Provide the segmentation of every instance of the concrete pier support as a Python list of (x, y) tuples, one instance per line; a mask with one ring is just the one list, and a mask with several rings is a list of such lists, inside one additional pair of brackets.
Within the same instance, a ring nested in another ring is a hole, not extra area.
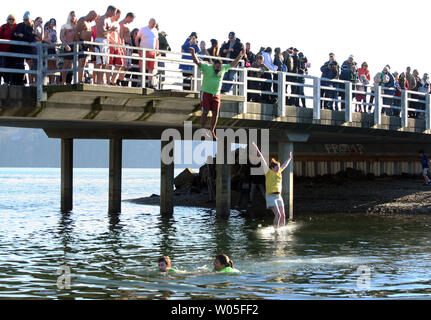
[(73, 139), (61, 139), (61, 212), (70, 212), (73, 208)]
[(109, 156), (109, 213), (121, 213), (121, 191), (122, 169), (122, 139), (110, 139)]
[(231, 204), (231, 165), (224, 163), (226, 164), (217, 164), (216, 167), (216, 214), (219, 216), (230, 216)]
[[(293, 159), (288, 167), (283, 171), (282, 176), (282, 197), (284, 201), (286, 209), (286, 216), (288, 216), (289, 220), (293, 220), (293, 194), (294, 166)], [(294, 145), (293, 142), (281, 142), (281, 140), (278, 144), (279, 152), (279, 161), (282, 165), (289, 157), (291, 151), (293, 156)]]
[[(174, 213), (174, 206), (173, 202), (174, 190), (174, 169), (175, 165), (173, 161), (171, 164), (165, 164), (162, 158), (161, 164), (160, 195), (160, 213), (163, 215), (170, 215)], [(168, 144), (173, 142), (161, 141), (161, 150)]]

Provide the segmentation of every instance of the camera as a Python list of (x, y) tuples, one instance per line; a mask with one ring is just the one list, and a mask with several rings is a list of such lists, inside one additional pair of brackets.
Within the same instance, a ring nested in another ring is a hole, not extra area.
[(334, 61), (334, 62), (329, 63), (328, 67), (332, 69), (334, 69), (338, 66), (337, 62)]

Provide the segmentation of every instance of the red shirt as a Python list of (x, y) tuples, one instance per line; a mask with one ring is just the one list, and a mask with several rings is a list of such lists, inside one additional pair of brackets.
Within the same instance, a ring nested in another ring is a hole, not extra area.
[[(404, 78), (404, 82), (400, 80), (398, 80), (400, 88), (400, 89), (409, 90), (409, 83), (407, 79), (408, 78)], [(400, 90), (396, 90), (395, 95), (396, 96), (401, 97), (401, 92)]]
[(371, 78), (370, 77), (370, 73), (368, 69), (360, 68), (358, 70), (358, 76), (360, 79), (361, 75), (365, 75), (365, 76), (368, 80), (369, 82)]
[[(0, 28), (0, 39), (9, 40), (11, 40), (13, 31), (14, 31), (17, 25), (18, 24), (15, 24), (11, 27), (8, 23), (3, 25)], [(0, 44), (0, 51), (4, 52), (8, 52), (9, 50), (9, 44)]]

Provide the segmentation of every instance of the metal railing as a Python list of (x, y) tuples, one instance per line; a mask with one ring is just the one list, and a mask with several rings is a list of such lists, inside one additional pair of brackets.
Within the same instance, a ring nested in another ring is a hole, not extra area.
[[(46, 89), (49, 77), (64, 77), (68, 74), (72, 76), (71, 83), (76, 84), (83, 81), (85, 74), (103, 76), (114, 78), (123, 74), (127, 85), (144, 88), (148, 86), (146, 79), (151, 80), (152, 86), (158, 89), (167, 89), (199, 93), (202, 83), (201, 72), (191, 59), (190, 53), (166, 51), (85, 41), (59, 44), (31, 43), (18, 41), (0, 40), (0, 44), (9, 44), (15, 48), (24, 48), (32, 53), (12, 52), (0, 52), (3, 63), (0, 67), (0, 74), (22, 74), (35, 75), (36, 79), (33, 85), (37, 86), (37, 98), (41, 101), (46, 100)], [(425, 129), (431, 131), (430, 94), (421, 92), (402, 90), (400, 96), (395, 96), (396, 88), (332, 79), (321, 78), (308, 75), (273, 71), (264, 71), (254, 68), (246, 68), (241, 65), (232, 69), (236, 76), (232, 81), (223, 81), (224, 85), (229, 84), (232, 88), (232, 94), (241, 97), (240, 112), (247, 113), (247, 102), (258, 100), (276, 105), (275, 114), (280, 117), (286, 117), (286, 106), (294, 104), (299, 106), (299, 101), (313, 107), (313, 120), (321, 120), (321, 110), (326, 107), (336, 111), (345, 111), (345, 122), (352, 122), (355, 107), (362, 111), (374, 114), (374, 125), (382, 125), (382, 114), (401, 117), (401, 127), (408, 127), (408, 119), (412, 117), (425, 120)], [(198, 55), (201, 60), (222, 59), (226, 64), (234, 60), (210, 56)], [(11, 59), (18, 59), (23, 62), (19, 68), (7, 63)], [(33, 61), (31, 69), (22, 68), (24, 59)], [(94, 59), (105, 60), (107, 69), (98, 67), (101, 63), (94, 62)], [(154, 70), (150, 72), (146, 69), (147, 62), (154, 62)], [(156, 52), (156, 57), (147, 56), (147, 52)], [(54, 69), (49, 61), (56, 61)]]

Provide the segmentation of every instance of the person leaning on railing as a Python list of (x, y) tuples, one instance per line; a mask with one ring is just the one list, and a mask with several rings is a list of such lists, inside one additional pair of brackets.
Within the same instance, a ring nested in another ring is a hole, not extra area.
[(251, 50), (251, 45), (248, 41), (246, 44), (246, 52), (247, 54), (245, 58), (246, 58), (246, 62), (248, 62), (250, 66), (252, 65), (256, 58), (256, 56)]
[[(68, 16), (66, 24), (61, 27), (60, 32), (60, 39), (64, 45), (63, 48), (65, 53), (70, 53), (67, 55), (63, 56), (63, 65), (62, 69), (65, 70), (71, 69), (73, 61), (75, 45), (68, 43), (74, 42), (75, 38), (76, 28), (77, 24), (77, 20), (75, 12), (71, 11)], [(71, 83), (70, 75), (71, 75), (70, 71), (62, 71), (61, 84)]]
[[(274, 51), (274, 57), (273, 62), (276, 67), (277, 65), (277, 70), (275, 70), (279, 72), (281, 71), (282, 72), (287, 70), (283, 64), (283, 60), (284, 58), (281, 52), (281, 51), (280, 47), (276, 47)], [(276, 83), (273, 83), (273, 92), (278, 92), (278, 82), (274, 82)], [(273, 76), (273, 80), (276, 81), (278, 81), (278, 74), (274, 74)]]
[[(136, 59), (132, 59), (131, 61), (131, 65), (130, 72), (138, 73), (140, 72), (140, 68), (139, 67), (140, 61)], [(136, 44), (136, 37), (139, 31), (140, 30), (136, 28), (132, 30), (130, 34), (131, 38), (131, 46), (136, 48), (140, 46)], [(138, 87), (139, 77), (138, 75), (134, 74), (129, 78), (129, 82), (131, 82), (131, 87)], [(132, 55), (133, 56), (139, 56), (139, 50), (135, 49), (137, 50), (133, 50)]]
[[(354, 84), (358, 82), (358, 75), (355, 64), (351, 64), (350, 69), (343, 69), (340, 75), (340, 80), (348, 81)], [(346, 96), (345, 97), (345, 92), (341, 92), (339, 93), (340, 95), (342, 100), (345, 100)], [(344, 109), (345, 109), (345, 102), (342, 102), (341, 104), (341, 108)], [(353, 86), (351, 90), (355, 90)], [(344, 89), (344, 84), (342, 84), (343, 86)]]
[[(340, 74), (340, 67), (338, 63), (335, 59), (335, 53), (329, 53), (329, 59), (320, 69), (322, 73), (320, 78), (333, 79), (338, 79)], [(335, 99), (337, 96), (336, 91), (332, 90), (321, 89), (321, 97), (323, 97), (331, 99)], [(322, 100), (322, 108), (324, 109), (337, 110), (337, 104), (335, 101), (335, 109), (334, 106), (334, 102), (330, 101), (326, 101)], [(321, 87), (327, 87), (336, 88), (337, 86), (335, 83), (328, 81), (321, 80)]]
[[(278, 67), (274, 64), (272, 58), (271, 59), (272, 48), (268, 46), (265, 50), (260, 52), (264, 59), (264, 63), (269, 70), (272, 71), (277, 71)], [(264, 94), (262, 96), (264, 104), (265, 103), (276, 103), (275, 99), (276, 100), (275, 96)], [(266, 82), (262, 82), (261, 85), (262, 91), (264, 91), (271, 92), (272, 84)], [(270, 73), (265, 73), (262, 77), (269, 80), (273, 80), (273, 76), (275, 76), (274, 80), (278, 80), (275, 74), (274, 75)]]
[[(299, 64), (298, 73), (302, 75), (308, 75), (308, 69), (309, 65), (310, 65), (306, 56), (301, 52), (299, 52), (298, 56), (299, 60)], [(299, 86), (297, 92), (298, 90), (298, 94), (304, 96), (305, 94), (304, 90), (304, 86)], [(300, 102), (302, 103), (302, 107), (306, 108), (306, 100), (303, 96), (302, 98), (299, 98)], [(298, 82), (304, 84), (305, 84), (305, 78), (303, 77), (298, 77)]]
[[(37, 17), (34, 21), (33, 25), (34, 41), (34, 42), (38, 43), (36, 42), (42, 43), (44, 39), (44, 34), (42, 26), (43, 22), (43, 20), (41, 17)], [(30, 70), (35, 71), (37, 71), (38, 67), (38, 60), (36, 59), (32, 59), (28, 61), (29, 63)], [(35, 85), (37, 81), (37, 75), (35, 74), (29, 74), (28, 76), (30, 85)], [(32, 54), (34, 55), (38, 55), (38, 51), (37, 47), (32, 47)]]
[[(44, 29), (44, 42), (51, 45), (57, 44), (58, 40), (56, 28), (56, 21), (53, 17), (45, 24)], [(48, 58), (47, 66), (49, 71), (58, 69), (57, 68), (57, 59), (53, 57), (56, 53), (56, 47), (54, 46), (49, 46), (47, 50)], [(48, 74), (49, 84), (55, 84), (55, 75), (53, 74)]]
[[(419, 76), (419, 72), (417, 69), (413, 70), (413, 76), (415, 80), (415, 86), (409, 90), (419, 92), (420, 87), (424, 86), (423, 85), (422, 80)], [(420, 102), (412, 101), (411, 104), (412, 108), (420, 110), (424, 110), (426, 108), (425, 107), (424, 103)], [(422, 100), (423, 96), (415, 94), (411, 94), (411, 98), (413, 99)], [(423, 117), (422, 113), (416, 112), (415, 112), (413, 117), (421, 119)]]
[(209, 55), (212, 56), (219, 56), (219, 50), (218, 41), (216, 39), (212, 39), (210, 40), (211, 44), (211, 47), (209, 49)]
[[(122, 44), (129, 47), (132, 46), (132, 41), (129, 26), (134, 20), (136, 16), (133, 12), (129, 12), (123, 20), (119, 24), (120, 31), (119, 32), (120, 40)], [(124, 54), (128, 57), (122, 59), (123, 64), (122, 65), (122, 71), (129, 71), (132, 65), (131, 57), (133, 53), (133, 50), (129, 48), (124, 49)], [(125, 81), (126, 73), (121, 73), (116, 83), (121, 86), (128, 86), (128, 81)], [(159, 48), (160, 46), (160, 33), (159, 35)]]
[[(171, 48), (168, 42), (167, 37), (168, 36), (166, 32), (162, 31), (158, 33), (159, 37), (159, 50), (164, 51), (171, 51)], [(161, 75), (161, 79), (160, 77), (162, 84), (165, 80), (165, 74), (166, 74), (165, 70), (159, 68), (165, 68), (165, 62), (163, 61), (158, 61), (158, 65), (159, 69), (158, 73)], [(162, 57), (166, 57), (166, 53), (160, 53), (158, 54)], [(159, 87), (162, 88), (162, 86)]]
[[(293, 54), (291, 56), (293, 60), (293, 68), (291, 72), (292, 73), (299, 74), (299, 65), (300, 63), (298, 55), (299, 51), (296, 47), (292, 49)], [(290, 97), (289, 102), (290, 105), (299, 107), (299, 98), (295, 97)], [(293, 85), (291, 87), (291, 93), (297, 95), (301, 94), (300, 93), (299, 86)], [(291, 77), (291, 82), (295, 82), (296, 83), (300, 82), (298, 78), (300, 77)]]
[[(252, 70), (248, 71), (248, 73), (249, 77), (258, 78), (263, 78), (269, 74), (264, 72), (269, 70), (267, 67), (264, 63), (264, 59), (262, 55), (261, 54), (257, 54), (255, 60), (251, 66), (251, 68), (258, 69), (260, 69), (260, 71), (254, 71)], [(253, 90), (262, 91), (263, 89), (263, 82), (250, 80), (248, 82), (248, 88)], [(248, 101), (255, 102), (262, 102), (262, 97), (260, 94), (256, 93), (248, 93), (248, 98), (247, 96)]]
[[(22, 23), (19, 23), (12, 34), (12, 38), (11, 40), (31, 43), (34, 42), (35, 38), (33, 31), (33, 26), (32, 22), (30, 18), (30, 13), (27, 11), (24, 15)], [(9, 60), (8, 66), (13, 69), (25, 70), (24, 62), (24, 58), (18, 57), (11, 57)], [(20, 45), (10, 45), (10, 52), (32, 55), (32, 49), (30, 46)], [(22, 73), (11, 73), (11, 85), (25, 85), (25, 75)]]
[[(12, 34), (17, 26), (15, 18), (12, 14), (7, 17), (7, 23), (1, 26), (0, 29), (0, 39), (9, 40), (13, 39), (12, 38)], [(3, 77), (4, 84), (10, 84), (10, 80), (11, 78), (10, 73), (0, 73), (0, 83)], [(8, 57), (0, 56), (0, 68), (7, 68), (9, 64), (9, 62), (8, 64), (9, 58)], [(3, 52), (9, 52), (10, 46), (9, 44), (0, 44), (0, 53)]]
[[(226, 42), (224, 42), (220, 49), (220, 56), (235, 60), (240, 53), (241, 53), (244, 48), (244, 46), (239, 38), (236, 37), (235, 32), (231, 31), (228, 36), (229, 40)], [(237, 72), (233, 70), (229, 70), (225, 75), (223, 80), (233, 82), (236, 78)], [(227, 93), (232, 89), (233, 84), (229, 83), (223, 83), (221, 93)]]
[[(93, 10), (86, 15), (78, 19), (75, 31), (75, 41), (86, 41), (91, 42), (92, 34), (91, 28), (90, 24), (97, 19), (97, 13)], [(86, 52), (95, 50), (89, 45), (85, 44), (81, 44), (78, 51), (82, 51), (85, 53), (79, 55), (78, 67), (81, 69), (78, 72), (78, 83), (82, 83), (84, 79), (84, 69), (86, 64), (87, 58)]]
[[(390, 71), (390, 66), (386, 65), (383, 70), (381, 76), (383, 80), (381, 83), (382, 86), (388, 89), (384, 89), (383, 92), (384, 95), (394, 96), (395, 94), (395, 88), (394, 90), (395, 83), (395, 79), (391, 72)], [(395, 99), (385, 97), (384, 99), (383, 97), (383, 104), (388, 106), (392, 106), (393, 104), (393, 100)], [(388, 115), (392, 115), (392, 114), (394, 110), (390, 108), (385, 108), (384, 112)]]
[[(197, 37), (198, 39), (198, 37), (196, 32), (192, 32), (181, 47), (181, 52), (185, 53), (189, 53), (190, 52), (190, 48), (193, 48), (195, 53), (200, 54), (202, 54), (198, 45)], [(186, 90), (191, 90), (191, 82), (193, 67), (192, 65), (186, 65), (182, 64), (178, 67), (182, 70), (183, 80), (183, 89)], [(189, 55), (182, 55), (182, 59), (187, 60), (192, 60), (192, 57)]]
[(117, 45), (124, 46), (124, 42), (120, 37), (120, 28), (119, 21), (121, 14), (121, 10), (117, 9), (115, 15), (111, 19), (112, 26), (116, 27), (114, 31), (108, 34), (108, 38), (109, 44), (114, 46), (110, 46), (109, 54), (113, 55), (109, 58), (109, 66), (114, 68), (112, 75), (107, 77), (107, 84), (113, 86), (118, 84), (117, 79), (119, 75), (118, 71), (123, 71), (124, 59), (117, 56), (125, 56), (125, 51), (123, 47), (117, 47)]
[[(155, 67), (156, 61), (156, 51), (159, 50), (159, 38), (157, 29), (155, 28), (157, 21), (153, 18), (151, 18), (148, 23), (148, 25), (140, 29), (136, 37), (135, 41), (141, 48), (152, 49), (145, 51), (145, 55), (146, 59), (145, 66), (142, 66), (142, 61), (140, 61), (140, 67), (145, 69), (147, 74), (152, 74)], [(148, 80), (147, 87), (153, 87), (152, 79), (154, 78), (150, 75), (146, 77)], [(146, 81), (145, 77), (141, 80)], [(142, 54), (143, 50), (139, 52)]]
[[(395, 96), (397, 97), (401, 97), (401, 94), (402, 90), (409, 90), (409, 83), (406, 77), (404, 72), (403, 72), (399, 75), (398, 79), (395, 79), (395, 83), (394, 86), (396, 90), (395, 92)], [(400, 107), (402, 102), (398, 99), (394, 99), (394, 106)], [(400, 110), (395, 110), (394, 108), (393, 113), (394, 116), (399, 116), (400, 112)]]
[[(370, 84), (371, 78), (370, 73), (368, 69), (368, 65), (367, 62), (363, 62), (361, 66), (362, 67), (358, 69), (358, 74), (359, 80), (365, 85), (360, 87), (360, 89), (366, 93), (367, 89), (366, 85)], [(358, 102), (362, 101), (366, 103), (367, 102), (366, 95), (367, 94), (358, 94), (357, 93), (356, 98)], [(362, 111), (366, 112), (368, 107), (364, 105), (364, 110)], [(371, 111), (371, 106), (369, 106), (367, 111)]]

